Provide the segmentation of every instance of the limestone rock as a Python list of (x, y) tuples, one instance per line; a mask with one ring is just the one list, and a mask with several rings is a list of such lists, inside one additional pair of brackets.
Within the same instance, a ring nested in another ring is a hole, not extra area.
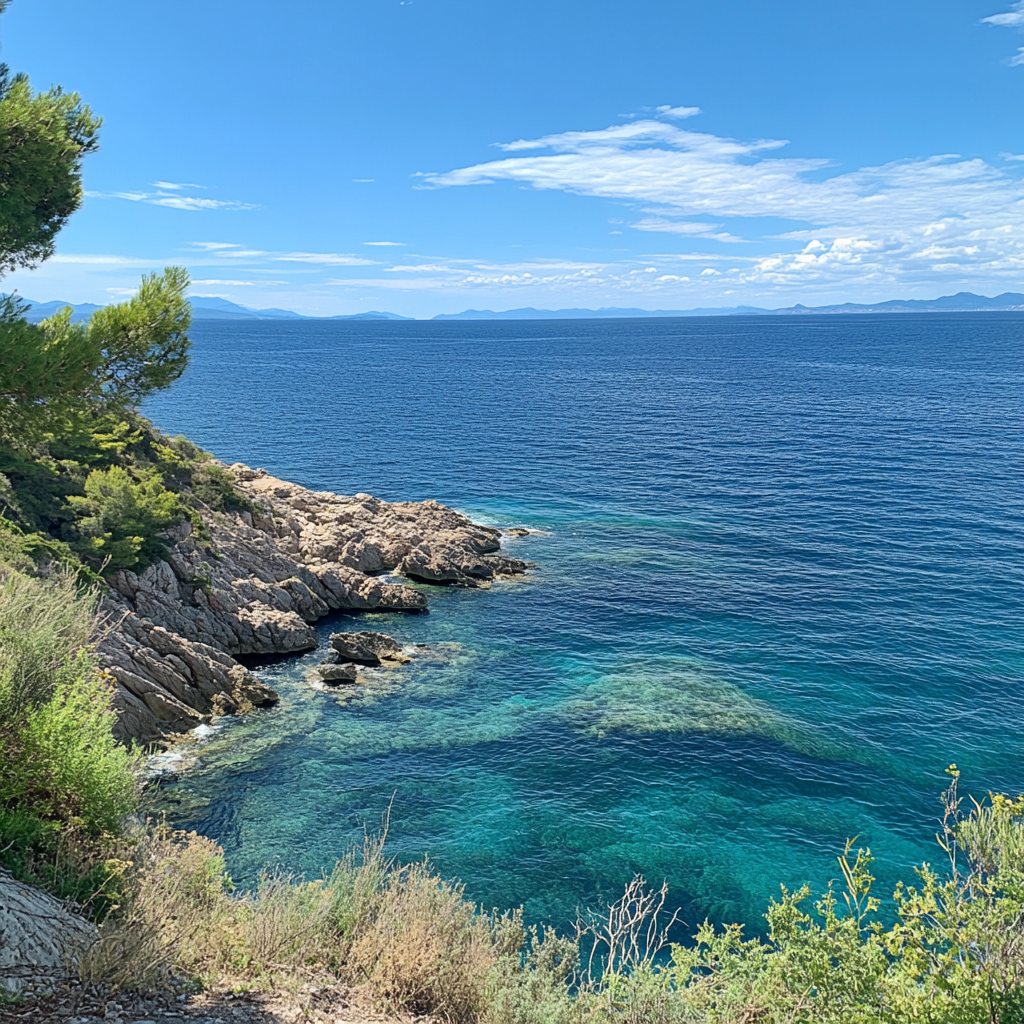
[(328, 685), (338, 685), (346, 683), (355, 683), (357, 679), (357, 670), (355, 665), (350, 663), (346, 664), (330, 663), (325, 662), (316, 666), (316, 671), (324, 683)]
[(95, 926), (83, 918), (71, 912), (58, 900), (12, 878), (7, 872), (0, 870), (0, 987), (12, 993), (43, 993), (51, 991), (65, 980), (80, 954), (99, 938)]
[(433, 584), (477, 586), (499, 576), (523, 573), (527, 564), (500, 555), (500, 533), (434, 501), (389, 503), (363, 493), (351, 497), (309, 490), (238, 463), (228, 468), (238, 488), (257, 508), (256, 512), (220, 513), (200, 508), (203, 530), (197, 533), (188, 521), (167, 532), (168, 557), (138, 572), (122, 571), (113, 579), (106, 606), (110, 627), (98, 645), (101, 664), (115, 680), (119, 737), (147, 743), (193, 728), (219, 714), (232, 713), (273, 702), (277, 696), (234, 661), (238, 655), (287, 653), (313, 649), (318, 643), (312, 623), (332, 611), (424, 612), (428, 598), (412, 587), (378, 577), (390, 571)]
[(403, 651), (400, 645), (391, 637), (384, 633), (364, 631), (353, 633), (336, 633), (331, 635), (330, 640), (331, 646), (342, 662), (353, 662), (375, 666), (384, 661), (407, 663), (412, 660)]

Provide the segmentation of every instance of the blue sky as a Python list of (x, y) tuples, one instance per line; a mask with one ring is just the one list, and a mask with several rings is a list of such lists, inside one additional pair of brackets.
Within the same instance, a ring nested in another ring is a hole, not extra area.
[(10, 275), (3, 284), (33, 299), (106, 302), (130, 293), (142, 273), (175, 262), (189, 267), (197, 293), (320, 315), (382, 309), (419, 317), (471, 308), (638, 306), (655, 310), (748, 303), (765, 306), (1024, 289), (1024, 1), (646, 0), (295, 0), (291, 3), (180, 0), (171, 6), (127, 0), (15, 0), (0, 22), (2, 58), (41, 88), (57, 83), (79, 92), (104, 119), (101, 151), (85, 163), (86, 202), (60, 237), (57, 257), (35, 271)]

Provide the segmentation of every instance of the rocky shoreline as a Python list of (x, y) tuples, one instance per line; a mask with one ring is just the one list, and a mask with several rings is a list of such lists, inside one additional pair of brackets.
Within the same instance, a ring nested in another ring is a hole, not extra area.
[(253, 511), (222, 513), (200, 507), (201, 527), (187, 521), (167, 534), (168, 556), (138, 573), (121, 570), (103, 604), (105, 628), (97, 649), (100, 664), (113, 680), (117, 738), (147, 744), (159, 743), (220, 716), (274, 703), (278, 697), (237, 660), (238, 656), (296, 653), (317, 647), (316, 620), (332, 612), (426, 612), (427, 598), (414, 588), (378, 578), (393, 572), (416, 582), (473, 587), (527, 571), (527, 563), (500, 555), (501, 530), (475, 524), (463, 515), (434, 501), (389, 503), (363, 493), (350, 497), (310, 490), (238, 463), (224, 467)]

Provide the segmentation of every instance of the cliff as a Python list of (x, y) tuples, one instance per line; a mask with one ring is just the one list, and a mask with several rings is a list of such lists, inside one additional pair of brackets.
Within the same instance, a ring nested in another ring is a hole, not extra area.
[(300, 652), (318, 645), (313, 623), (332, 611), (426, 612), (425, 595), (404, 584), (382, 581), (378, 574), (394, 571), (414, 581), (476, 587), (497, 577), (524, 573), (526, 563), (500, 555), (500, 531), (473, 523), (465, 516), (433, 501), (389, 503), (363, 493), (350, 497), (307, 489), (238, 463), (227, 468), (236, 487), (257, 511), (217, 512), (200, 507), (202, 530), (187, 522), (167, 533), (168, 557), (137, 573), (123, 570), (114, 577), (104, 607), (107, 627), (98, 649), (101, 665), (114, 679), (118, 738), (149, 744), (195, 727), (215, 716), (275, 702), (276, 695), (235, 659), (238, 655)]

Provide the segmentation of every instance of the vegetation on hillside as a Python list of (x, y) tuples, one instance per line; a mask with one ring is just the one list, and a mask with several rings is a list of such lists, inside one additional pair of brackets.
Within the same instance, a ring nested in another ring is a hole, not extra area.
[(616, 905), (581, 918), (570, 937), (524, 928), (520, 912), (489, 913), (467, 901), (462, 887), (437, 877), (428, 864), (397, 865), (385, 859), (379, 840), (339, 862), (330, 874), (311, 882), (268, 874), (254, 893), (234, 893), (218, 847), (202, 837), (153, 831), (140, 840), (125, 878), (127, 900), (101, 926), (101, 941), (83, 964), (84, 977), (128, 988), (213, 984), (244, 988), (288, 985), (299, 979), (364, 986), (383, 1008), (467, 1024), (572, 1024), (577, 1021), (699, 1024), (912, 1024), (1016, 1024), (1024, 1019), (1024, 801), (996, 796), (962, 813), (955, 767), (939, 841), (948, 864), (942, 874), (923, 864), (914, 886), (900, 886), (895, 893), (896, 924), (883, 924), (872, 886), (870, 850), (846, 850), (838, 861), (843, 882), (812, 901), (806, 888), (781, 894), (767, 909), (768, 938), (746, 939), (739, 924), (718, 931), (706, 922), (688, 945), (666, 943), (666, 890), (647, 890), (637, 878)]
[(119, 844), (124, 818), (136, 809), (135, 756), (113, 741), (109, 681), (97, 668), (90, 649), (96, 629), (96, 591), (82, 591), (77, 578), (63, 571), (46, 580), (32, 577), (19, 570), (31, 567), (18, 552), (0, 562), (0, 864), (20, 878), (83, 902), (102, 900), (113, 875), (110, 853)]
[[(110, 853), (122, 842), (122, 819), (136, 808), (135, 758), (112, 740), (111, 681), (98, 669), (92, 652), (99, 627), (96, 611), (103, 578), (123, 568), (140, 569), (166, 551), (163, 532), (190, 517), (201, 532), (198, 508), (222, 510), (247, 506), (213, 458), (182, 438), (165, 438), (136, 411), (144, 398), (178, 379), (188, 363), (188, 275), (179, 267), (145, 277), (135, 297), (97, 312), (87, 323), (73, 323), (70, 308), (37, 325), (26, 322), (23, 304), (14, 296), (0, 297), (0, 864), (19, 876), (102, 907), (118, 870)], [(81, 161), (98, 146), (99, 121), (77, 95), (55, 88), (35, 94), (26, 78), (0, 66), (0, 273), (36, 265), (53, 252), (55, 235), (82, 201)]]

